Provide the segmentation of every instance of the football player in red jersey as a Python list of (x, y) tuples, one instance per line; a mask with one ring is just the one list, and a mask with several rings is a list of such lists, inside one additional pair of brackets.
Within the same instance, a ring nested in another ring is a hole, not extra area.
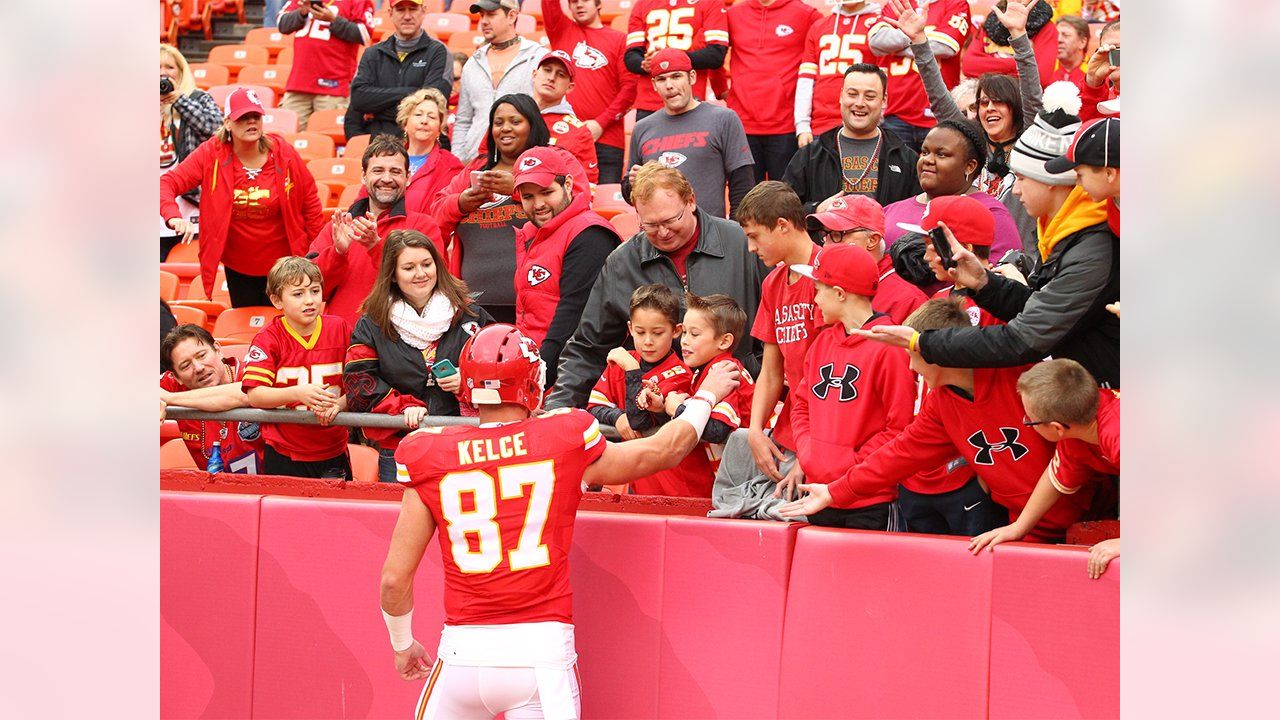
[[(729, 362), (710, 369), (701, 392), (688, 402), (684, 413), (651, 437), (608, 446), (595, 419), (586, 411), (566, 408), (531, 418), (542, 404), (545, 366), (533, 341), (508, 324), (486, 326), (466, 343), (459, 360), (463, 398), (479, 406), (481, 426), (432, 428), (410, 434), (396, 450), (402, 481), (408, 485), (382, 574), (381, 607), (390, 634), (397, 670), (406, 681), (429, 677), (418, 703), (416, 718), (491, 717), (500, 712), (508, 718), (578, 718), (580, 712), (568, 563), (574, 520), (584, 484), (619, 484), (671, 466), (694, 448), (715, 403), (738, 387), (737, 369)], [(428, 666), (425, 649), (412, 636), (413, 576), (438, 526), (445, 574), (445, 621), (436, 662)]]

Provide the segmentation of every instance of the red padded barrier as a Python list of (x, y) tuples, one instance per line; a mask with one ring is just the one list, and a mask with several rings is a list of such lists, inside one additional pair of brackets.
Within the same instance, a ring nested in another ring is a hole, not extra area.
[(161, 548), (161, 672), (160, 717), (250, 717), (252, 698), (254, 624), (260, 497), (252, 496), (211, 495), (202, 493), (162, 492), (160, 498)]
[(995, 549), (992, 579), (992, 595), (990, 718), (1054, 717), (1059, 718), (1114, 718), (1120, 715), (1119, 619), (1120, 559), (1113, 560), (1100, 578), (1092, 581), (1086, 575), (1087, 549), (1039, 547), (1008, 543)]
[(781, 649), (786, 592), (797, 525), (744, 520), (672, 518), (667, 521), (663, 582), (662, 639), (659, 658), (660, 675), (657, 718), (773, 718), (778, 704), (777, 678), (781, 668)]
[[(403, 682), (394, 671), (393, 657), (378, 605), (380, 574), (399, 509), (399, 504), (267, 497), (263, 500), (254, 687), (254, 716), (263, 718), (374, 717), (404, 717), (410, 714), (423, 684)], [(428, 547), (415, 581), (414, 635), (434, 657), (443, 616), (439, 547), (434, 540)]]
[(575, 526), (574, 547), (570, 557), (574, 598), (574, 623), (582, 686), (582, 711), (585, 718), (656, 718), (659, 672), (657, 661), (661, 636), (664, 543), (667, 518), (658, 516), (579, 512)]
[(987, 710), (991, 568), (991, 553), (967, 556), (967, 539), (840, 530), (806, 527), (798, 531), (789, 585), (777, 716), (786, 718), (985, 717)]

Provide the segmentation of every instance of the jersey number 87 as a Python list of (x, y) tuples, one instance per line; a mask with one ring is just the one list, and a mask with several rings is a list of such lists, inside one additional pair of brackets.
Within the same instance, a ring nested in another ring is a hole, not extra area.
[[(546, 461), (499, 467), (497, 481), (487, 471), (475, 470), (448, 473), (440, 483), (441, 506), (452, 546), (452, 558), (463, 573), (482, 574), (492, 572), (501, 561), (503, 552), (501, 529), (496, 521), (499, 501), (524, 497), (526, 485), (531, 487), (527, 509), (516, 547), (508, 553), (508, 563), (512, 572), (549, 565), (550, 561), (548, 548), (542, 541), (543, 531), (549, 512), (555, 484), (554, 461)], [(462, 493), (472, 494), (474, 510), (463, 510)], [(473, 551), (467, 537), (473, 533), (477, 539), (477, 549)]]

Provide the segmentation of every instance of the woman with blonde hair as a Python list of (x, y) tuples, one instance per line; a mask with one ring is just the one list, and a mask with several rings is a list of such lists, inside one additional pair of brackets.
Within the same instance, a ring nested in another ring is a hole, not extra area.
[(448, 116), (447, 101), (441, 92), (434, 88), (423, 88), (404, 98), (399, 104), (396, 119), (406, 137), (406, 147), (409, 157), (410, 180), (405, 192), (406, 211), (429, 214), (431, 210), (430, 206), (439, 191), (446, 187), (463, 167), (461, 161), (439, 144)]
[[(221, 127), (223, 116), (212, 96), (195, 87), (194, 78), (186, 59), (176, 47), (166, 44), (160, 44), (160, 167), (161, 176), (182, 161)], [(199, 188), (183, 196), (179, 201), (184, 217), (198, 216)], [(161, 225), (161, 262), (179, 239), (169, 227)]]
[(417, 230), (394, 230), (388, 235), (379, 272), (351, 337), (344, 368), (344, 387), (350, 411), (404, 415), (406, 430), (365, 429), (366, 437), (380, 445), (379, 481), (395, 482), (395, 448), (408, 431), (417, 428), (425, 415), (456, 416), (463, 410), (456, 394), (460, 389), (460, 378), (456, 371), (462, 347), (478, 328), (493, 322), (493, 318), (470, 297), (466, 283), (449, 272), (446, 261), (432, 240)]

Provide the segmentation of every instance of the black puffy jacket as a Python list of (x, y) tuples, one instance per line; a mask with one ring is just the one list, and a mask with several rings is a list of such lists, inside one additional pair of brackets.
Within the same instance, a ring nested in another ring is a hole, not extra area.
[[(407, 53), (403, 61), (399, 59), (395, 44), (396, 38), (394, 33), (364, 52), (350, 86), (350, 102), (344, 121), (344, 132), (347, 138), (362, 134), (390, 134), (401, 138), (402, 132), (396, 121), (397, 108), (403, 98), (422, 88), (433, 87), (440, 91), (447, 100), (452, 90), (452, 57), (446, 46), (424, 32), (419, 38), (416, 46)], [(374, 117), (365, 120), (366, 114)]]

